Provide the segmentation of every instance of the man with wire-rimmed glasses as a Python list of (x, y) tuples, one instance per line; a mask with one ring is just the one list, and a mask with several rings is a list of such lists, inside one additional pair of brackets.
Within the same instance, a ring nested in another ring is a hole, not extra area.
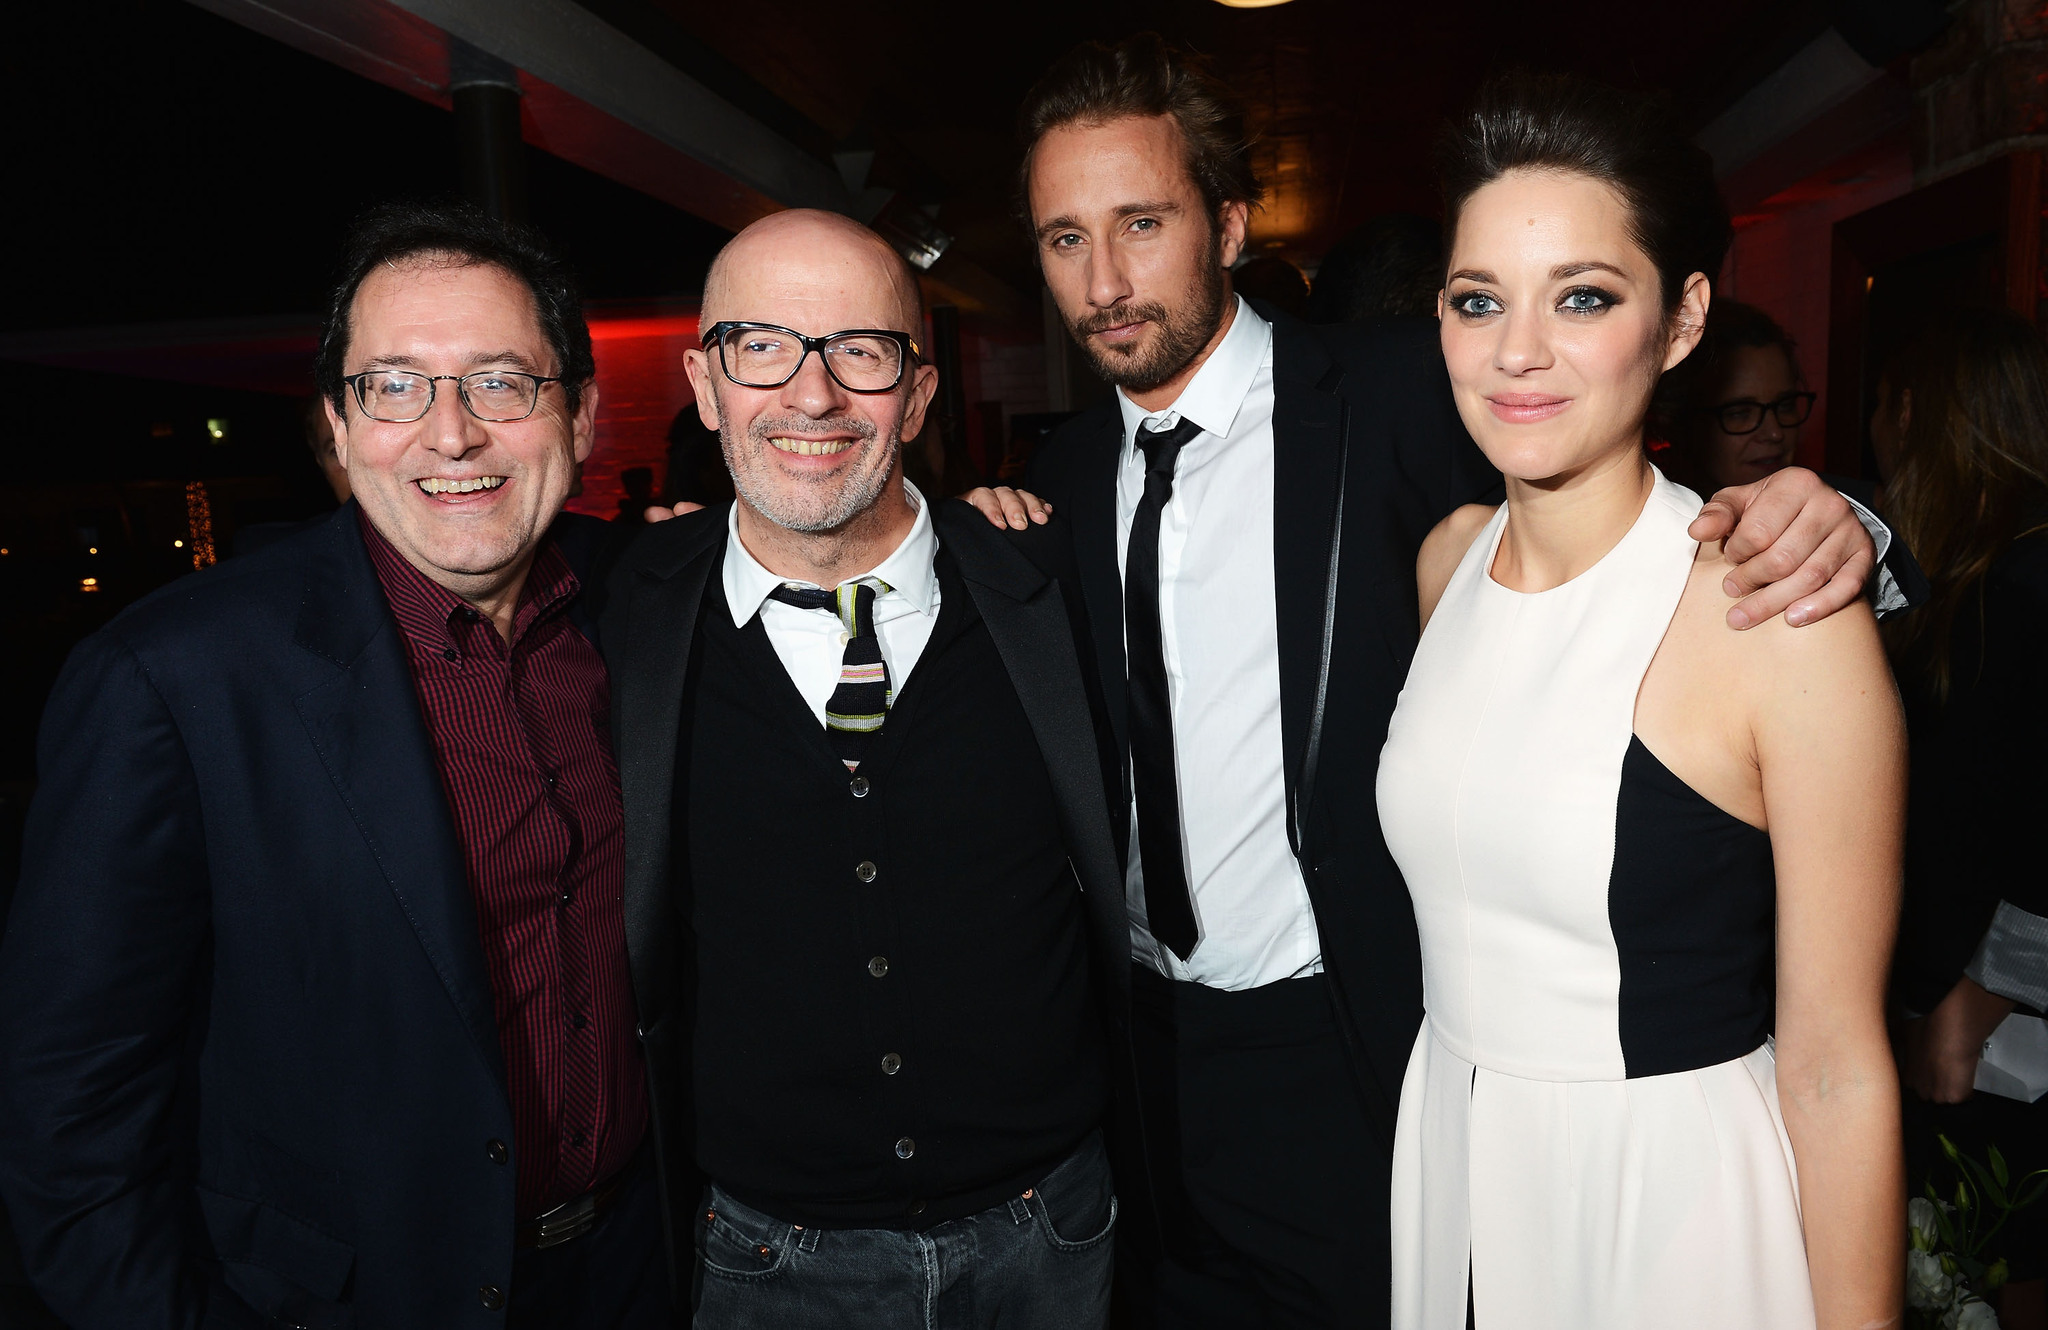
[(902, 477), (902, 448), (920, 432), (938, 379), (919, 351), (920, 291), (904, 262), (880, 236), (840, 216), (792, 210), (753, 224), (722, 251), (705, 282), (702, 346), (685, 354), (702, 422), (718, 430), (737, 501), (651, 526), (608, 581), (602, 638), (611, 667), (626, 815), (626, 914), (637, 967), (657, 978), (642, 994), (662, 1151), (696, 1165), (699, 1330), (840, 1330), (907, 1326), (1095, 1330), (1106, 1318), (1116, 1203), (1101, 1124), (1108, 1101), (1128, 1084), (1128, 932), (1091, 690), (1082, 605), (1063, 523), (1000, 532), (963, 503), (930, 502)]
[(352, 236), (318, 353), (316, 376), (355, 498), (330, 520), (147, 597), (79, 647), (52, 695), (19, 895), (0, 962), (0, 1186), (40, 1292), (78, 1330), (180, 1325), (459, 1326), (642, 1330), (671, 1324), (673, 1301), (649, 1126), (652, 1115), (620, 891), (626, 865), (606, 675), (579, 597), (578, 552), (604, 524), (562, 515), (577, 463), (589, 453), (596, 400), (590, 339), (572, 285), (535, 238), (464, 211), (397, 207), (372, 216)]

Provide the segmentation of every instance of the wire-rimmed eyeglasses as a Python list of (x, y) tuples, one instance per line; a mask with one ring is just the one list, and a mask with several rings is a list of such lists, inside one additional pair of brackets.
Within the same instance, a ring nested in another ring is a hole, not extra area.
[(744, 387), (767, 389), (781, 387), (796, 376), (806, 358), (815, 351), (832, 379), (850, 392), (883, 394), (899, 386), (906, 366), (921, 359), (918, 345), (907, 333), (880, 329), (858, 329), (811, 337), (777, 325), (740, 321), (720, 321), (704, 333), (703, 344), (708, 349), (716, 344), (722, 370), (729, 380)]
[(1810, 391), (1793, 391), (1765, 404), (1747, 399), (1732, 401), (1705, 408), (1705, 413), (1714, 416), (1725, 434), (1742, 435), (1754, 432), (1761, 426), (1765, 411), (1771, 412), (1781, 427), (1790, 428), (1803, 424), (1809, 417), (1818, 395)]
[(516, 371), (492, 369), (461, 375), (426, 375), (400, 370), (372, 370), (345, 378), (365, 416), (386, 423), (412, 423), (424, 418), (434, 405), (437, 381), (455, 381), (461, 403), (477, 419), (490, 423), (510, 423), (528, 419), (536, 408), (542, 386), (562, 379)]

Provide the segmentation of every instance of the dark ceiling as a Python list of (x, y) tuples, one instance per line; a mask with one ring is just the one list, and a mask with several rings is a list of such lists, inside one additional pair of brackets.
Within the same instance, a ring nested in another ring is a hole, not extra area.
[(1539, 5), (1493, 1), (1398, 5), (1350, 0), (1299, 0), (1263, 10), (1231, 9), (1210, 0), (1099, 0), (1091, 4), (962, 6), (955, 0), (898, 0), (862, 5), (793, 0), (767, 7), (684, 0), (583, 0), (587, 6), (650, 44), (668, 42), (679, 64), (703, 46), (803, 118), (814, 148), (873, 141), (882, 182), (941, 204), (940, 223), (967, 257), (1028, 291), (1036, 282), (1008, 210), (1015, 158), (1013, 111), (1037, 75), (1073, 43), (1151, 29), (1208, 54), (1249, 100), (1270, 195), (1253, 237), (1291, 258), (1312, 263), (1335, 239), (1370, 215), (1386, 210), (1436, 211), (1429, 152), (1438, 126), (1489, 73), (1513, 64), (1582, 72), (1617, 82), (1667, 89), (1701, 123), (1827, 24), (1827, 6), (1767, 0), (1724, 0), (1702, 5), (1647, 4), (1640, 0), (1587, 0)]
[[(1609, 0), (1388, 4), (1302, 0), (1263, 10), (1230, 10), (1212, 0), (1101, 0), (1087, 5), (963, 6), (957, 0), (783, 1), (770, 5), (698, 0), (582, 0), (585, 6), (812, 153), (874, 148), (873, 183), (938, 209), (938, 225), (955, 237), (953, 256), (995, 275), (1035, 310), (1037, 279), (1010, 212), (1013, 110), (1037, 74), (1073, 42), (1151, 28), (1210, 54), (1250, 101), (1271, 196), (1254, 226), (1255, 242), (1307, 264), (1364, 217), (1386, 210), (1434, 211), (1429, 152), (1437, 127), (1489, 72), (1511, 65), (1578, 70), (1621, 83), (1666, 89), (1701, 124), (1843, 11), (1843, 0), (1725, 0), (1692, 6)], [(0, 331), (314, 312), (346, 221), (379, 196), (444, 194), (454, 178), (451, 116), (175, 0), (105, 0), (93, 6), (32, 5), (13, 17), (0, 57), (0, 105), (17, 131), (9, 150), (10, 207), (0, 211), (0, 241), (14, 261)], [(536, 149), (528, 151), (533, 218), (581, 268), (593, 296), (642, 299), (693, 292), (721, 230)], [(413, 168), (396, 179), (369, 174), (394, 141), (414, 151)]]

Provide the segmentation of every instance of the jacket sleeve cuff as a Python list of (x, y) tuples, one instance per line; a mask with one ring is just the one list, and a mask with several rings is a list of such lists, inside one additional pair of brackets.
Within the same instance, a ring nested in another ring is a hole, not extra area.
[(1892, 571), (1884, 562), (1893, 540), (1893, 534), (1888, 526), (1870, 510), (1853, 498), (1843, 494), (1874, 543), (1876, 564), (1872, 590), (1875, 613), (1881, 616), (1906, 608), (1909, 602)]

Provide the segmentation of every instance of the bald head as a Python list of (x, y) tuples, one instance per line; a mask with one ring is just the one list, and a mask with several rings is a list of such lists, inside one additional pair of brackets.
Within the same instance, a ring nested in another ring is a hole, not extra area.
[[(725, 320), (771, 322), (815, 335), (857, 327), (883, 328), (915, 334), (922, 324), (920, 289), (907, 263), (880, 235), (842, 215), (798, 208), (773, 214), (745, 228), (719, 252), (707, 272), (700, 316), (704, 328)], [(771, 308), (785, 312), (813, 310), (802, 324), (769, 312)]]

